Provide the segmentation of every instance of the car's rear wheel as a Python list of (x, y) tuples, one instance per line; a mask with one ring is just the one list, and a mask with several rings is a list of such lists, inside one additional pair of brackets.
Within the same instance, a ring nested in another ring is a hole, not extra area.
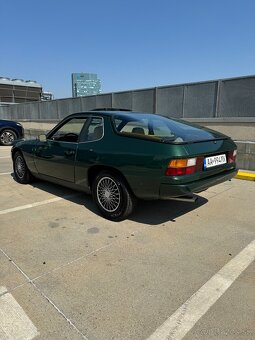
[(17, 139), (17, 134), (13, 131), (8, 129), (4, 129), (6, 130), (1, 131), (0, 136), (0, 144), (3, 145), (8, 146), (12, 145), (15, 140)]
[(26, 163), (22, 154), (20, 151), (18, 151), (14, 154), (13, 159), (13, 167), (15, 178), (19, 183), (25, 184), (29, 183), (33, 180), (33, 176), (32, 175), (27, 167)]
[(97, 175), (93, 182), (92, 188), (92, 192), (94, 200), (102, 215), (108, 219), (115, 221), (120, 221), (126, 219), (132, 212), (134, 208), (135, 202), (135, 198), (129, 189), (125, 182), (120, 176), (104, 171)]

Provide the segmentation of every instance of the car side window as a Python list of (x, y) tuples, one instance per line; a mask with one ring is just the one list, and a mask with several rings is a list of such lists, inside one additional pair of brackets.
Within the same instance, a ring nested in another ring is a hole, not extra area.
[(147, 135), (149, 134), (148, 121), (144, 119), (145, 120), (135, 121), (130, 121), (119, 131), (122, 133), (129, 133), (143, 135)]
[(54, 133), (54, 134), (49, 137), (49, 139), (59, 141), (69, 142), (76, 143), (78, 142), (79, 136), (87, 118), (74, 118), (68, 121), (57, 130)]
[(93, 117), (90, 122), (86, 130), (86, 132), (84, 138), (83, 140), (82, 138), (82, 142), (90, 142), (94, 141), (99, 140), (103, 137), (104, 131), (103, 119), (100, 117)]

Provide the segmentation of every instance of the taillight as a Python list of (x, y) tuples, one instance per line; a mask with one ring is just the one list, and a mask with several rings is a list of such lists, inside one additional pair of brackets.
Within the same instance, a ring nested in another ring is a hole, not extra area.
[(236, 161), (237, 151), (238, 150), (232, 150), (234, 151), (229, 151), (228, 154), (228, 163), (234, 163)]
[(167, 168), (166, 173), (167, 176), (180, 176), (192, 174), (202, 169), (203, 161), (203, 157), (196, 157), (198, 158), (180, 159), (175, 159), (170, 161)]

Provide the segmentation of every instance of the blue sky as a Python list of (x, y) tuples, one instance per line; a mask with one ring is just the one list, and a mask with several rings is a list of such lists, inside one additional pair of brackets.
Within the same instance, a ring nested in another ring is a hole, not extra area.
[(102, 82), (102, 92), (109, 92), (197, 81), (255, 74), (255, 0), (134, 0), (69, 0), (17, 0), (7, 1), (1, 0), (0, 5), (0, 30), (1, 34), (0, 45), (0, 76), (35, 80), (41, 84), (45, 90), (52, 91), (56, 98), (71, 97), (71, 72), (88, 72), (97, 73)]

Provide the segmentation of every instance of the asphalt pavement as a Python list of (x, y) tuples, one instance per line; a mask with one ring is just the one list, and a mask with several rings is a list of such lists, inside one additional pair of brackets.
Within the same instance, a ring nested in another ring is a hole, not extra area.
[(0, 147), (0, 339), (78, 339), (101, 340), (119, 339), (123, 340), (204, 339), (255, 339), (255, 182), (235, 179), (211, 188), (199, 194), (197, 203), (167, 201), (139, 202), (137, 209), (129, 219), (118, 223), (105, 220), (98, 213), (91, 197), (62, 187), (40, 181), (27, 185), (18, 184), (13, 177), (9, 147)]

